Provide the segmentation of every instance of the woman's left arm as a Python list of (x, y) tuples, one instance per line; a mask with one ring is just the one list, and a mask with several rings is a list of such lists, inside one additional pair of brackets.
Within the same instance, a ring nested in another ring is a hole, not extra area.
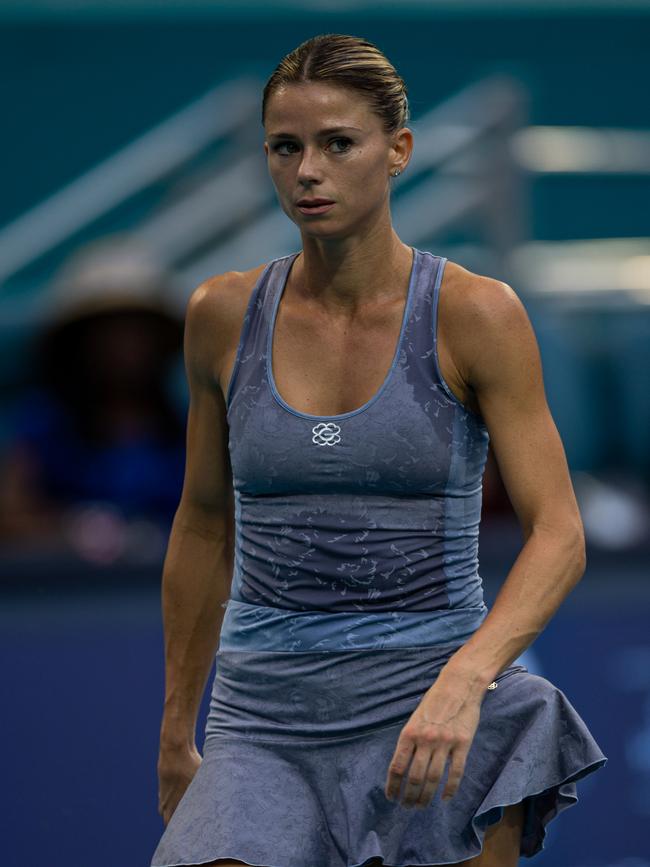
[(523, 531), (524, 544), (483, 623), (440, 672), (443, 680), (462, 681), (481, 694), (502, 669), (518, 657), (537, 637), (585, 572), (586, 561), (584, 533), (563, 446), (546, 400), (540, 355), (534, 331), (522, 302), (511, 287), (500, 281), (480, 277), (465, 307), (470, 340), (463, 341), (463, 376), (476, 395), (505, 487)]
[(387, 773), (385, 792), (388, 799), (397, 798), (403, 779), (407, 779), (402, 804), (423, 807), (431, 801), (449, 758), (450, 768), (442, 798), (452, 797), (458, 789), (480, 717), (480, 708), (490, 682), (534, 641), (584, 573), (586, 562), (583, 528), (570, 477), (564, 449), (546, 401), (539, 350), (526, 310), (513, 289), (504, 283), (474, 274), (463, 287), (462, 298), (450, 319), (458, 372), (476, 395), (506, 490), (522, 527), (525, 542), (482, 624), (445, 664), (400, 733)]

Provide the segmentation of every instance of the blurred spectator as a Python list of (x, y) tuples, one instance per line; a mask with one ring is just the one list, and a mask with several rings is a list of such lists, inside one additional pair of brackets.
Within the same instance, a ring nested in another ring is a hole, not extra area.
[(485, 468), (482, 483), (483, 488), (482, 499), (482, 525), (488, 525), (492, 523), (507, 520), (514, 524), (518, 521), (505, 487), (491, 445), (488, 450)]
[(183, 322), (168, 299), (172, 281), (132, 240), (111, 238), (97, 241), (74, 254), (59, 273), (50, 294), (52, 312), (34, 341), (29, 386), (14, 406), (11, 441), (0, 467), (0, 536), (3, 541), (72, 550), (88, 559), (109, 562), (143, 545), (160, 553), (181, 493), (184, 465), (185, 423), (169, 392), (169, 372), (182, 353)]

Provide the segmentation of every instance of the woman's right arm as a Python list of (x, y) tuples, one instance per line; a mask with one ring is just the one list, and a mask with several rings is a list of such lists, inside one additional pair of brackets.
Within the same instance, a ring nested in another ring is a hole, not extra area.
[(180, 501), (172, 524), (162, 575), (162, 608), (165, 667), (165, 699), (160, 733), (159, 778), (159, 812), (167, 822), (201, 761), (195, 745), (195, 730), (199, 707), (217, 647), (224, 613), (223, 605), (229, 599), (234, 553), (234, 505), (225, 402), (219, 382), (220, 366), (227, 350), (226, 325), (230, 318), (227, 309), (231, 274), (214, 276), (195, 289), (187, 304), (184, 337), (184, 359), (190, 399), (187, 422), (185, 475)]

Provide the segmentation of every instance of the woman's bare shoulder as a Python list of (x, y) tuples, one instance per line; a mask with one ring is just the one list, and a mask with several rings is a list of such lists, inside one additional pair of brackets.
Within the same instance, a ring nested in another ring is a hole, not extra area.
[(506, 283), (498, 279), (474, 272), (453, 261), (448, 260), (445, 267), (442, 284), (446, 291), (448, 303), (465, 306), (485, 303), (489, 303), (501, 296), (511, 296), (515, 294), (511, 287)]
[(186, 352), (189, 340), (198, 351), (205, 350), (211, 358), (211, 368), (215, 362), (218, 370), (233, 345), (237, 344), (251, 293), (267, 262), (245, 271), (229, 271), (208, 277), (193, 290), (189, 298), (186, 309)]
[(495, 348), (504, 341), (514, 343), (530, 340), (533, 335), (533, 329), (524, 304), (515, 290), (504, 281), (473, 272), (456, 263), (447, 262), (441, 287), (439, 306), (439, 316), (440, 328), (446, 337), (449, 345), (454, 347), (454, 357), (465, 381), (469, 383), (470, 369), (485, 365), (487, 359), (495, 357)]
[(194, 289), (189, 298), (187, 310), (200, 319), (209, 318), (213, 320), (217, 318), (222, 328), (226, 328), (234, 323), (245, 310), (252, 291), (258, 278), (266, 266), (265, 263), (245, 271), (230, 271), (208, 277)]
[(504, 318), (512, 317), (514, 311), (524, 312), (524, 307), (518, 295), (510, 285), (501, 280), (473, 272), (457, 263), (449, 261), (446, 265), (442, 281), (439, 304), (441, 311), (440, 315), (448, 327), (466, 333), (468, 328), (483, 328), (502, 324)]

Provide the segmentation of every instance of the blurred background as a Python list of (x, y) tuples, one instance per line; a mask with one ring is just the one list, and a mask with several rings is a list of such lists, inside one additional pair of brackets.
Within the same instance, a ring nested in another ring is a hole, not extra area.
[[(565, 447), (588, 538), (588, 567), (584, 578), (521, 661), (565, 691), (610, 760), (604, 770), (578, 783), (579, 804), (550, 823), (539, 867), (649, 867), (650, 863), (650, 280), (650, 3), (640, 0), (500, 0), (405, 0), (401, 2), (213, 2), (194, 0), (0, 0), (0, 95), (4, 117), (0, 177), (0, 605), (3, 867), (147, 867), (164, 825), (157, 813), (157, 739), (164, 691), (160, 580), (167, 539), (183, 481), (187, 394), (182, 355), (183, 316), (191, 290), (212, 273), (246, 269), (301, 248), (299, 232), (277, 205), (262, 147), (261, 98), (263, 85), (283, 55), (317, 32), (363, 35), (383, 49), (407, 83), (415, 142), (413, 159), (393, 187), (393, 222), (401, 240), (511, 284), (522, 298), (538, 337), (549, 404)], [(490, 455), (485, 480), (479, 559), (489, 606), (522, 545), (521, 533)], [(204, 698), (196, 736), (201, 751), (207, 703)]]

